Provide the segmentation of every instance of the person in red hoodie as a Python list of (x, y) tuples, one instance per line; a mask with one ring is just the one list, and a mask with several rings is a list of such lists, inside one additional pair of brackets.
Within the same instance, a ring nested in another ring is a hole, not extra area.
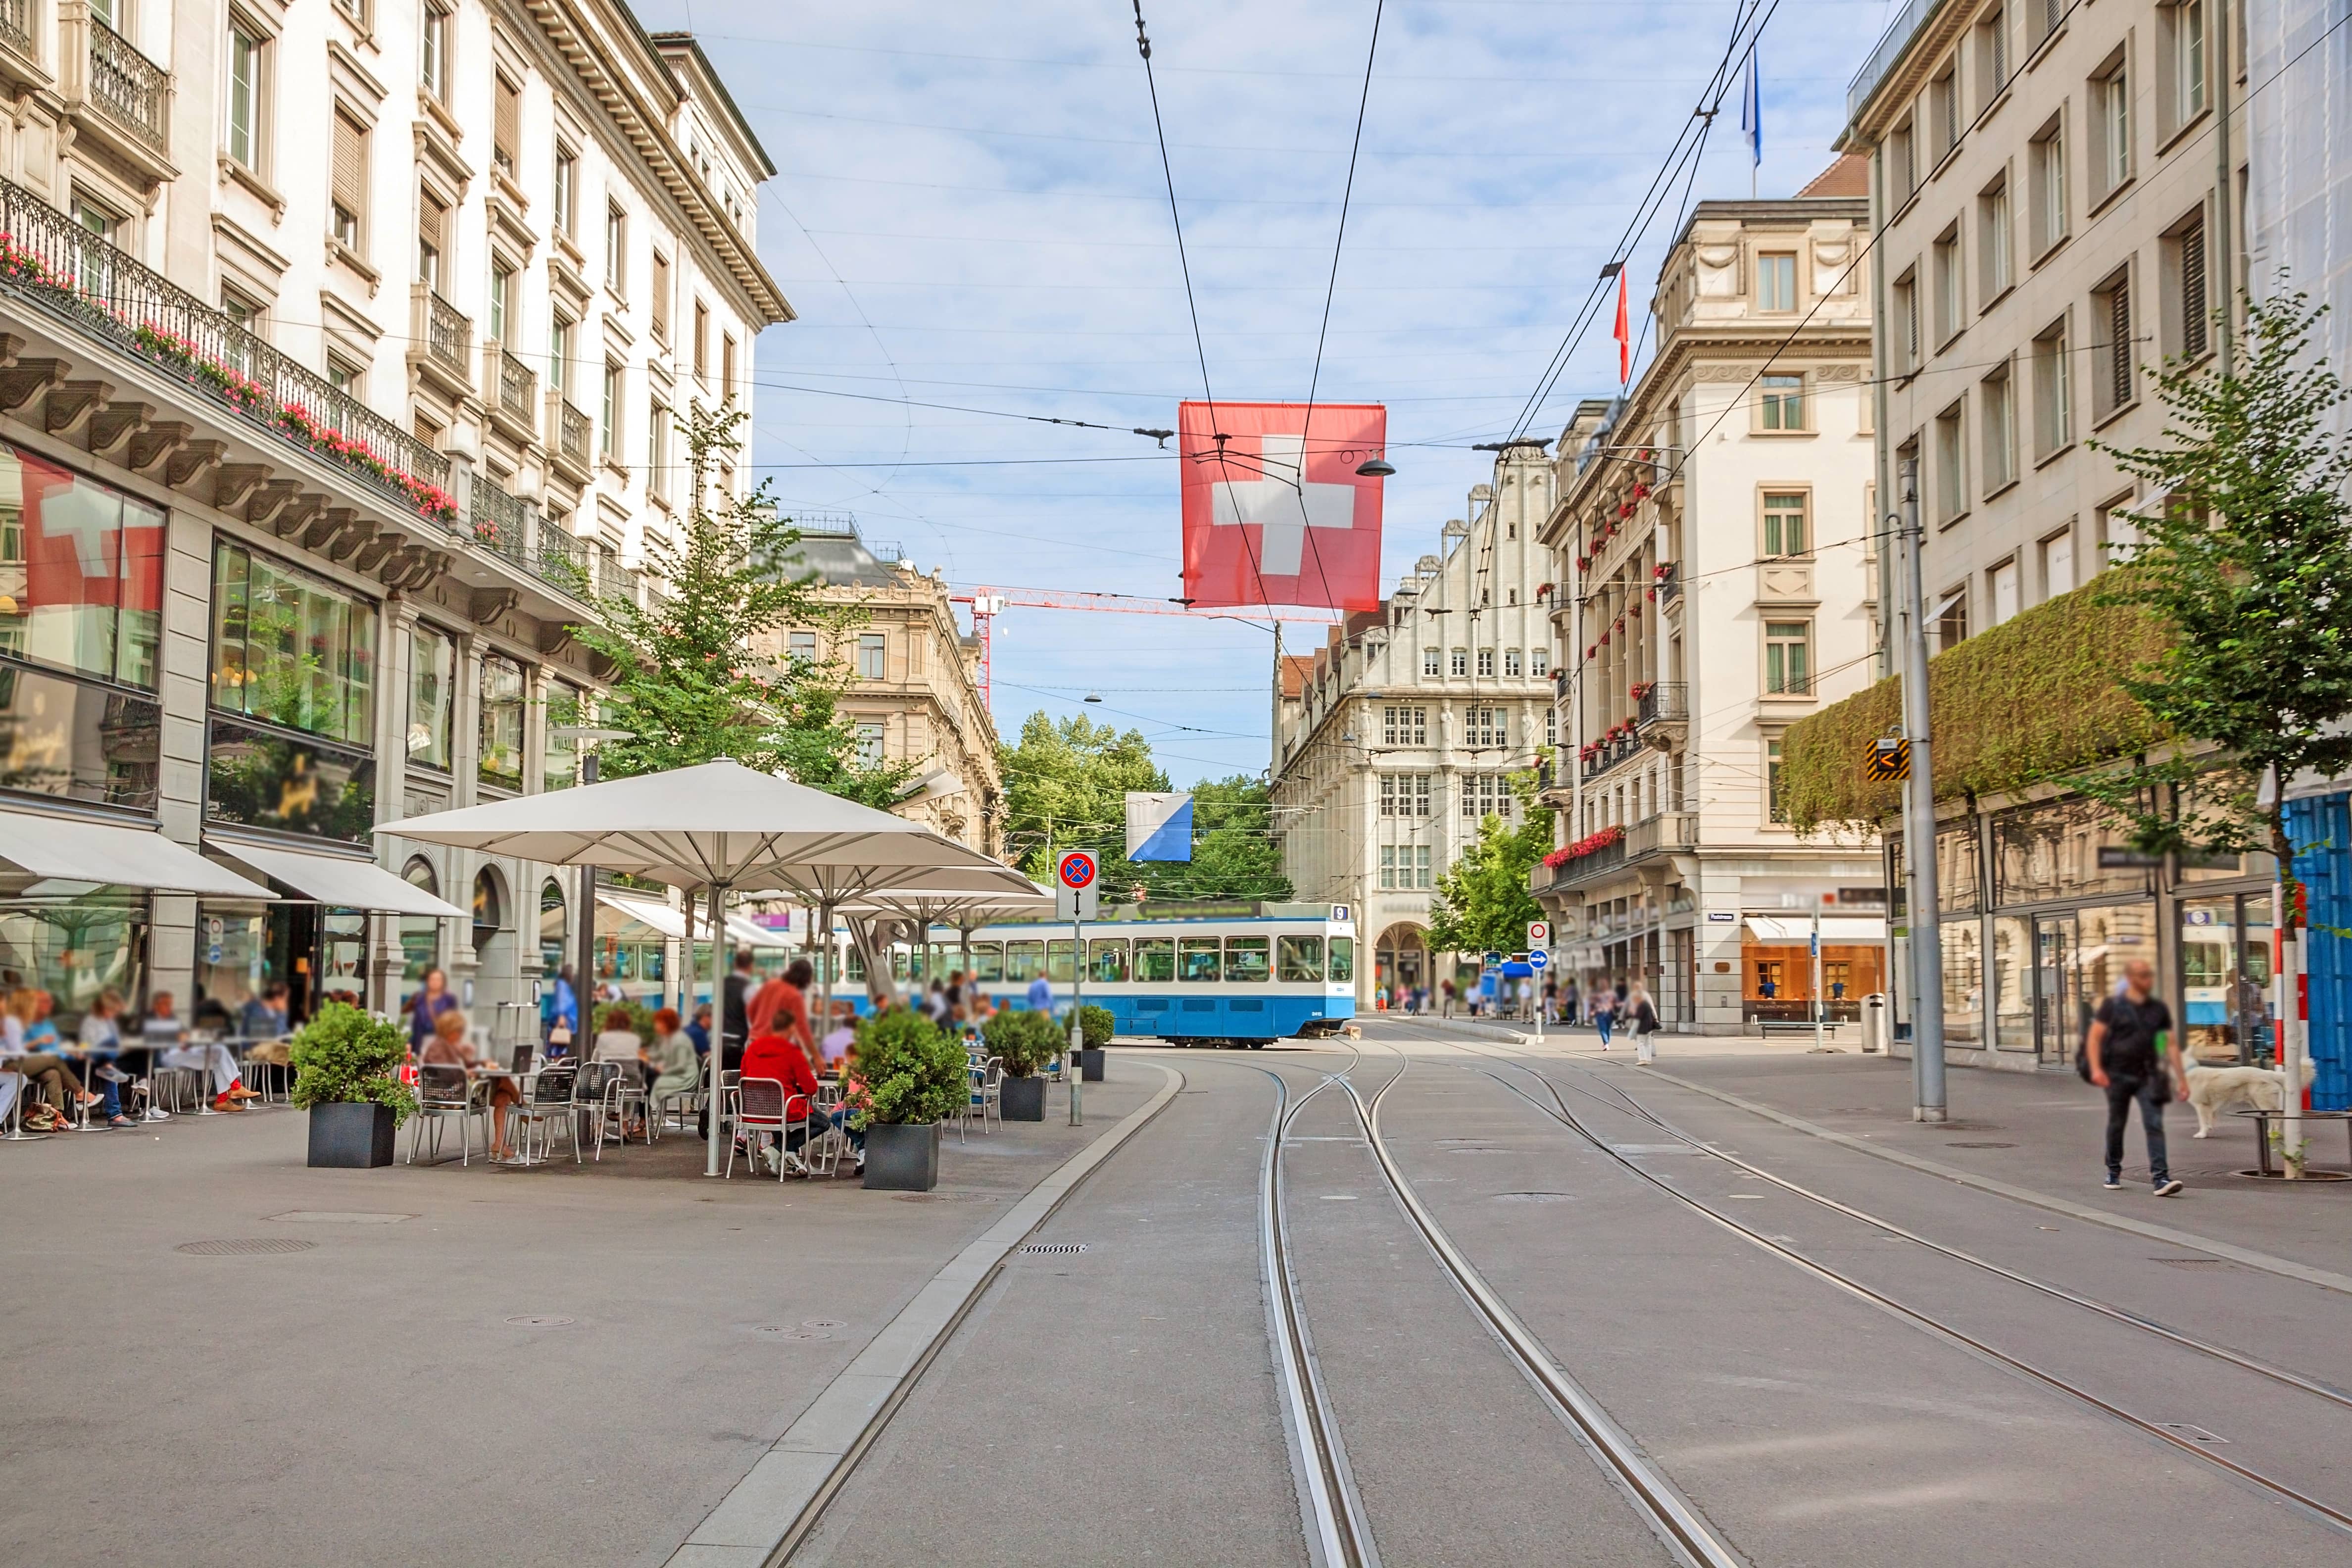
[[(773, 1079), (786, 1086), (784, 1115), (787, 1121), (805, 1121), (818, 1084), (804, 1045), (807, 1030), (803, 985), (813, 977), (813, 969), (803, 962), (795, 962), (782, 981), (771, 982), (755, 998), (747, 1011), (752, 1025), (751, 1037), (746, 1048), (741, 1071), (742, 1079)], [(787, 1135), (781, 1156), (789, 1170), (800, 1168), (798, 1150), (807, 1135), (804, 1127)]]

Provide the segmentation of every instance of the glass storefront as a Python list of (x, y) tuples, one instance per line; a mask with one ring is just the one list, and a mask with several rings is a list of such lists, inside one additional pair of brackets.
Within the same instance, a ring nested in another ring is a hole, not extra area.
[(1964, 919), (1946, 919), (1938, 927), (1941, 940), (1944, 1002), (1944, 1034), (1948, 1043), (1974, 1047), (1982, 1043), (1984, 995), (1980, 922), (1972, 917)]
[[(406, 915), (400, 917), (399, 931), (403, 957), (404, 993), (422, 982), (427, 971), (439, 963), (440, 920), (430, 916)], [(430, 861), (422, 856), (415, 856), (404, 866), (402, 876), (413, 886), (436, 897), (440, 894), (438, 878)]]
[(246, 1004), (276, 981), (287, 984), (289, 1022), (298, 1025), (310, 1017), (324, 1001), (337, 1000), (364, 1005), (368, 914), (357, 910), (330, 908), (289, 899), (258, 908), (210, 902), (199, 905), (194, 1004), (210, 1013), (215, 1004), (234, 1022)]
[(559, 729), (583, 726), (592, 721), (588, 704), (581, 689), (557, 680), (549, 686), (545, 708), (545, 749), (541, 789), (548, 792), (572, 787), (578, 780), (580, 739), (556, 733)]
[(1998, 1049), (2031, 1052), (2036, 1048), (2032, 960), (2030, 949), (2032, 921), (2022, 917), (2003, 915), (1993, 917), (1990, 971), (1994, 999), (1993, 1044)]
[(30, 987), (47, 991), (54, 997), (59, 1027), (67, 1034), (100, 991), (112, 988), (135, 1005), (140, 992), (149, 905), (143, 893), (98, 891), (79, 898), (56, 900), (17, 899), (0, 900), (0, 988)]
[(215, 714), (211, 726), (206, 813), (208, 820), (359, 843), (367, 842), (375, 816), (375, 768), (373, 753)]
[(2221, 1063), (2267, 1060), (2274, 1056), (2274, 1007), (2271, 989), (2271, 900), (2267, 894), (2226, 894), (2182, 900), (2179, 905), (2178, 935), (2184, 1012), (2182, 1022), (2184, 1045), (2192, 1060)]
[(452, 637), (428, 626), (419, 625), (412, 631), (409, 713), (406, 750), (410, 763), (446, 772), (452, 765), (456, 651)]
[(213, 617), (214, 652), (212, 702), (215, 709), (364, 749), (371, 748), (377, 613), (373, 604), (265, 554), (224, 541), (215, 546)]
[(478, 773), (482, 782), (518, 792), (522, 788), (526, 692), (526, 679), (520, 664), (494, 653), (482, 658), (480, 678)]
[(139, 695), (33, 670), (0, 660), (0, 787), (150, 812), (157, 804), (160, 775), (161, 704)]

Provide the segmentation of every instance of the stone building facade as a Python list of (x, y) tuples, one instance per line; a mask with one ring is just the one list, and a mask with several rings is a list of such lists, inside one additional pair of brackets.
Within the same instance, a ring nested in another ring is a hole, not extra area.
[(235, 1004), (268, 979), (290, 982), (299, 1016), (332, 992), (386, 1006), (425, 964), (445, 964), (488, 1023), (516, 1019), (581, 915), (570, 872), (417, 845), (373, 831), (403, 816), (571, 784), (595, 674), (571, 636), (595, 594), (656, 593), (637, 569), (683, 503), (673, 419), (692, 405), (748, 405), (752, 338), (792, 312), (753, 253), (753, 190), (772, 169), (690, 37), (647, 36), (615, 0), (396, 0), (298, 5), (25, 0), (0, 28), (0, 67), (18, 106), (0, 129), (0, 827), (201, 850), (247, 889), (198, 900), (191, 874), (0, 879), (0, 966), (53, 991), (70, 1016), (102, 985)]

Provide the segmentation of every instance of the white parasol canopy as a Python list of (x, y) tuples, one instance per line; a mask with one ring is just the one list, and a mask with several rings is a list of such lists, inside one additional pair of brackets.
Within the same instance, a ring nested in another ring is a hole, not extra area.
[[(1022, 877), (1024, 890), (1010, 890), (998, 878), (978, 882), (959, 869), (944, 868), (907, 886), (866, 895), (843, 903), (835, 911), (849, 921), (852, 936), (865, 954), (871, 989), (881, 946), (875, 939), (877, 926), (894, 923), (908, 927), (905, 939), (923, 945), (926, 973), (931, 969), (929, 931), (936, 924), (955, 925), (963, 936), (965, 961), (969, 968), (969, 939), (971, 929), (1000, 919), (1049, 916), (1056, 903), (1052, 891)], [(887, 963), (879, 972), (888, 973)]]
[[(832, 911), (846, 899), (908, 887), (951, 867), (982, 887), (992, 881), (1015, 893), (1035, 886), (1012, 868), (907, 820), (722, 759), (698, 766), (604, 782), (387, 823), (377, 830), (409, 839), (551, 864), (591, 866), (682, 887), (705, 887), (710, 910), (723, 911), (730, 891), (739, 887), (779, 888), (820, 910), (820, 929), (830, 930)], [(723, 996), (725, 942), (711, 942), (713, 1005)], [(714, 1103), (706, 1172), (718, 1175), (723, 1131)], [(714, 1101), (719, 1053), (710, 1055)]]

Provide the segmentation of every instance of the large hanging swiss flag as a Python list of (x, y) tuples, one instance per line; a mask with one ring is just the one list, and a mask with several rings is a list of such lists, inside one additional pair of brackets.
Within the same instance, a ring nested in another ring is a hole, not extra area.
[(1357, 475), (1357, 467), (1385, 452), (1385, 408), (1376, 404), (1313, 405), (1298, 404), (1184, 402), (1179, 416), (1185, 597), (1196, 605), (1291, 605), (1360, 610), (1379, 607), (1382, 479)]

